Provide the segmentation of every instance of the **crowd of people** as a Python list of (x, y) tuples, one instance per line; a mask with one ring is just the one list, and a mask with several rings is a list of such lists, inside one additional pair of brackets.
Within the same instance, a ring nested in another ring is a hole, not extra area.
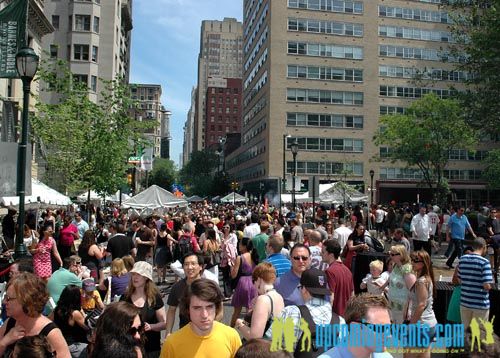
[[(493, 207), (473, 224), (462, 206), (445, 211), (433, 206), (381, 206), (345, 208), (305, 207), (295, 212), (285, 207), (216, 205), (205, 203), (193, 204), (186, 210), (176, 208), (144, 218), (115, 208), (109, 211), (93, 210), (43, 212), (40, 224), (27, 220), (23, 238), (30, 256), (17, 260), (10, 268), (10, 275), (3, 298), (2, 325), (0, 329), (0, 356), (45, 357), (55, 353), (56, 357), (230, 357), (277, 356), (367, 357), (372, 354), (390, 356), (389, 352), (376, 346), (323, 348), (315, 346), (315, 326), (333, 323), (346, 324), (425, 323), (432, 340), (437, 322), (433, 307), (436, 289), (432, 256), (436, 256), (443, 242), (448, 242), (446, 267), (453, 269), (454, 297), (448, 310), (448, 321), (462, 322), (467, 329), (474, 318), (489, 320), (489, 293), (496, 278), (500, 245), (500, 225)], [(388, 254), (372, 260), (360, 283), (354, 279), (360, 254), (371, 252)], [(234, 307), (228, 325), (222, 324), (224, 304)], [(430, 344), (414, 352), (409, 355), (430, 357)], [(3, 244), (7, 250), (13, 241)], [(311, 349), (303, 349), (307, 340)]]

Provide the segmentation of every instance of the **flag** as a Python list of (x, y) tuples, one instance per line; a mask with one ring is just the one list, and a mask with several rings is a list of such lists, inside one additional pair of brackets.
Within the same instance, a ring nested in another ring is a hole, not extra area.
[(16, 61), (15, 57), (20, 48), (26, 46), (26, 31), (28, 7), (28, 0), (14, 0), (2, 10), (0, 12), (0, 78), (17, 78), (18, 74), (16, 66)]
[(146, 148), (145, 148), (141, 157), (141, 170), (147, 171), (151, 171), (153, 168), (153, 149), (152, 147), (148, 147)]

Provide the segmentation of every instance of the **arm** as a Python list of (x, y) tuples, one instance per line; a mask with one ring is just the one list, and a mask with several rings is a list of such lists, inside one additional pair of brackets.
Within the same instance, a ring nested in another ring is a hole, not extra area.
[(104, 256), (103, 250), (102, 250), (96, 245), (92, 245), (89, 251), (90, 251), (89, 255), (90, 254), (94, 256), (98, 259), (101, 260)]
[(472, 228), (469, 223), (467, 227), (468, 230), (474, 238), (478, 238), (477, 237)]
[(166, 331), (167, 335), (171, 334), (173, 327), (175, 319), (175, 315), (177, 307), (178, 306), (170, 306), (169, 304), (168, 309), (166, 315), (166, 322), (165, 327), (166, 325)]
[(64, 338), (60, 329), (56, 328), (57, 329), (53, 329), (47, 336), (47, 339), (50, 345), (54, 350), (58, 358), (71, 358), (70, 352), (69, 351), (68, 346)]
[(15, 326), (7, 333), (9, 334), (5, 334), (6, 326), (7, 326), (8, 318), (2, 326), (1, 328), (0, 326), (0, 355), (4, 356), (3, 355), (7, 347), (25, 336), (25, 330), (19, 326)]
[(416, 284), (417, 303), (410, 319), (410, 323), (413, 324), (417, 323), (420, 319), (422, 314), (425, 309), (427, 303), (428, 295), (428, 290), (427, 283), (421, 282), (422, 281), (418, 281), (414, 284)]
[(405, 283), (408, 290), (412, 288), (416, 281), (416, 276), (412, 273), (406, 273), (404, 277)]
[(245, 339), (249, 340), (255, 338), (262, 338), (265, 332), (264, 331), (268, 316), (270, 312), (270, 308), (268, 305), (269, 301), (269, 297), (263, 297), (266, 295), (262, 295), (257, 298), (252, 314), (252, 323), (250, 327), (244, 324), (241, 319), (237, 320), (236, 326), (241, 333)]
[(145, 331), (150, 331), (148, 330), (156, 331), (160, 332), (166, 328), (166, 312), (164, 307), (162, 305), (162, 307), (156, 310), (155, 314), (158, 321), (157, 323), (153, 324), (145, 323)]
[(458, 274), (458, 270), (459, 266), (456, 266), (454, 272), (452, 279), (452, 284), (455, 285), (460, 285), (461, 283), (461, 281)]
[(75, 323), (82, 328), (86, 330), (90, 330), (89, 329), (85, 324), (85, 318), (81, 311), (75, 311), (77, 310), (73, 311), (72, 317)]
[(240, 264), (241, 264), (241, 256), (238, 256), (236, 259), (235, 263), (231, 268), (231, 273), (230, 271), (231, 278), (235, 279), (237, 276)]

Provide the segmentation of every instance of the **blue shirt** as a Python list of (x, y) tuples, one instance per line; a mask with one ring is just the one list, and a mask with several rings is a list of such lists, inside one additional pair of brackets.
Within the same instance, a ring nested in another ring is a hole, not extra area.
[(304, 301), (300, 291), (298, 287), (300, 284), (300, 279), (291, 269), (284, 273), (282, 277), (277, 278), (275, 284), (275, 288), (278, 293), (283, 297), (285, 306), (294, 305), (304, 305)]
[(263, 261), (271, 263), (274, 267), (275, 268), (277, 277), (281, 277), (283, 275), (288, 271), (291, 269), (291, 264), (290, 260), (286, 258), (283, 254), (279, 253), (276, 253), (271, 255), (266, 259)]
[(493, 279), (490, 262), (487, 259), (477, 254), (468, 254), (461, 257), (458, 266), (458, 275), (461, 281), (461, 289), (460, 304), (465, 307), (475, 309), (480, 309), (485, 310), (490, 308), (489, 291), (484, 290), (483, 283), (493, 283)]
[(459, 217), (455, 214), (453, 214), (450, 218), (448, 224), (448, 226), (450, 230), (451, 239), (457, 239), (464, 240), (465, 236), (465, 230), (470, 227), (469, 221), (465, 215), (463, 215)]

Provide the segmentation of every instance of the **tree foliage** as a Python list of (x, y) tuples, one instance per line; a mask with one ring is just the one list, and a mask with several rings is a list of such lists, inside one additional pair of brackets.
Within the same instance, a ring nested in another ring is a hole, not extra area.
[(189, 162), (181, 169), (179, 174), (181, 183), (183, 184), (189, 194), (203, 196), (224, 194), (228, 189), (228, 185), (229, 181), (223, 173), (217, 173), (217, 170), (219, 162), (219, 156), (213, 151), (206, 150), (202, 151), (196, 151), (192, 153)]
[[(405, 114), (388, 115), (381, 117), (380, 122), (381, 129), (374, 137), (375, 144), (389, 147), (388, 155), (385, 159), (393, 161), (402, 161), (409, 167), (417, 167), (421, 170), (424, 182), (429, 188), (434, 190), (438, 202), (443, 203), (449, 190), (444, 174), (444, 170), (449, 160), (449, 152), (453, 149), (472, 149), (476, 143), (475, 131), (469, 127), (465, 121), (459, 102), (451, 99), (440, 99), (434, 94), (429, 94), (414, 102), (407, 110)], [(381, 161), (385, 158), (376, 158)]]
[(38, 76), (40, 83), (40, 92), (56, 92), (58, 97), (57, 103), (43, 103), (39, 97), (36, 104), (37, 114), (31, 118), (35, 138), (41, 142), (45, 159), (47, 163), (47, 174), (52, 186), (72, 195), (88, 189), (92, 189), (103, 195), (113, 193), (125, 182), (125, 173), (127, 166), (127, 160), (131, 150), (129, 144), (140, 140), (140, 133), (147, 125), (131, 118), (128, 109), (135, 105), (130, 96), (130, 88), (120, 79), (109, 81), (100, 80), (103, 85), (97, 104), (90, 99), (87, 84), (80, 83), (74, 79), (66, 63), (60, 60), (56, 61), (43, 61)]
[(455, 22), (452, 26), (452, 32), (457, 43), (452, 49), (454, 54), (462, 58), (456, 69), (467, 72), (471, 75), (466, 82), (467, 86), (466, 90), (459, 93), (466, 119), (470, 125), (489, 133), (500, 134), (500, 129), (498, 125), (500, 117), (500, 64), (500, 0), (476, 0), (472, 1), (456, 0), (448, 3), (447, 9), (455, 12), (454, 18)]
[(490, 189), (500, 189), (500, 149), (490, 150), (487, 157), (483, 162), (485, 164), (485, 168), (482, 173), (483, 178), (488, 182)]
[(149, 175), (148, 181), (148, 185), (157, 185), (165, 189), (170, 191), (172, 186), (176, 181), (177, 173), (175, 164), (172, 160), (160, 158), (154, 158), (153, 169)]

